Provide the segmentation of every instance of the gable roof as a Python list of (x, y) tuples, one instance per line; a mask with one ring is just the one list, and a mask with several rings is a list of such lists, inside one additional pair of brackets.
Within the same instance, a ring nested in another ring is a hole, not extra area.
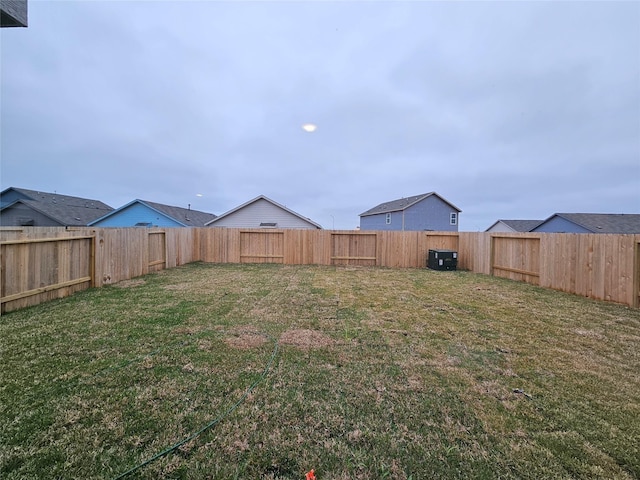
[(10, 0), (8, 1), (4, 0), (0, 2), (0, 27), (27, 27), (28, 23), (28, 9), (27, 0)]
[(132, 205), (138, 203), (143, 205), (167, 217), (185, 227), (202, 227), (208, 222), (216, 218), (216, 215), (209, 213), (181, 207), (167, 205), (155, 202), (136, 199), (112, 211), (101, 217), (94, 220), (91, 224), (97, 223), (109, 217), (119, 213), (126, 209)]
[(449, 205), (458, 212), (461, 212), (461, 210), (439, 195), (434, 192), (430, 192), (424, 194), (403, 198), (382, 203), (360, 214), (359, 216), (365, 216), (398, 211), (406, 210), (406, 209), (430, 196), (435, 196), (445, 203)]
[(500, 219), (490, 226), (486, 231), (488, 231), (499, 223), (501, 223), (507, 226), (517, 232), (528, 232), (537, 226), (542, 223), (542, 220), (510, 220)]
[(207, 226), (211, 225), (220, 220), (260, 200), (264, 200), (281, 209), (310, 224), (319, 229), (322, 229), (321, 225), (313, 221), (308, 218), (303, 216), (265, 196), (261, 195), (227, 212), (206, 223), (206, 227)]
[(554, 218), (558, 217), (584, 228), (594, 233), (627, 234), (636, 234), (640, 233), (640, 214), (604, 214), (582, 213), (555, 213), (535, 227), (538, 227), (548, 222)]
[(10, 187), (0, 192), (0, 195), (3, 195), (11, 190), (15, 191), (30, 200), (55, 204), (61, 204), (78, 207), (113, 210), (112, 207), (100, 201), (86, 198), (39, 191), (14, 187)]
[(114, 209), (101, 201), (79, 197), (43, 192), (32, 190), (11, 187), (0, 192), (0, 195), (12, 190), (27, 198), (21, 198), (3, 206), (0, 210), (4, 210), (17, 204), (21, 203), (63, 225), (70, 226), (86, 226), (89, 222)]

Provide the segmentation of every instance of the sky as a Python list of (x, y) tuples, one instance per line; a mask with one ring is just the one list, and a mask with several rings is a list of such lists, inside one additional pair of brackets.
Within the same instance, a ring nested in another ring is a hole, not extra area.
[[(516, 1), (227, 1), (29, 0), (29, 28), (3, 28), (0, 32), (0, 188), (25, 188), (100, 200), (117, 209), (136, 198), (220, 215), (262, 194), (329, 229), (353, 229), (359, 225), (359, 214), (385, 201), (434, 191), (460, 209), (459, 231), (484, 231), (499, 219), (545, 219), (555, 213), (640, 213), (640, 2)], [(318, 126), (311, 134), (301, 127), (307, 122)]]

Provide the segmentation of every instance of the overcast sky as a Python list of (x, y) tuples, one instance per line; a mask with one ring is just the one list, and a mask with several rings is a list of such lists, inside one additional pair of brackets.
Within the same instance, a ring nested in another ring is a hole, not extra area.
[[(544, 219), (557, 212), (640, 213), (640, 2), (576, 2), (206, 1), (45, 1), (29, 0), (29, 28), (1, 30), (1, 188), (19, 187), (97, 199), (117, 208), (137, 198), (220, 214), (263, 194), (327, 228), (352, 229), (359, 224), (359, 214), (385, 201), (435, 191), (460, 209), (460, 231), (484, 230), (498, 219)], [(309, 134), (300, 127), (308, 121), (318, 126)]]

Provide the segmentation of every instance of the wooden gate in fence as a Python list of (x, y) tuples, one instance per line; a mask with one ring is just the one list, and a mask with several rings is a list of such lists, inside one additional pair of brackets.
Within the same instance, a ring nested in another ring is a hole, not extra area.
[(491, 237), (491, 250), (490, 257), (491, 275), (497, 276), (539, 285), (540, 281), (540, 236), (502, 236), (493, 234)]
[(261, 231), (240, 231), (240, 263), (284, 263), (285, 251), (284, 232), (280, 231), (274, 231), (265, 230)]
[(376, 233), (331, 233), (331, 263), (334, 265), (346, 265), (375, 266), (377, 263), (377, 249), (378, 237)]
[(159, 271), (165, 268), (167, 263), (166, 234), (164, 231), (150, 231), (148, 234), (148, 266), (149, 272)]

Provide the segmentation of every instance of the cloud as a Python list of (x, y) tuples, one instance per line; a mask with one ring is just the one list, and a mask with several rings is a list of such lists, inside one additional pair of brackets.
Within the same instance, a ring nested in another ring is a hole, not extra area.
[[(383, 201), (435, 190), (463, 210), (460, 229), (485, 229), (499, 218), (544, 218), (558, 211), (603, 211), (632, 213), (640, 210), (640, 6), (636, 3), (436, 2), (118, 2), (32, 2), (29, 29), (2, 31), (2, 187), (19, 186), (99, 198), (116, 207), (137, 198), (200, 209), (220, 214), (262, 193), (326, 226), (351, 229), (358, 224), (358, 214)], [(316, 132), (307, 135), (300, 126), (308, 121), (319, 125)]]

